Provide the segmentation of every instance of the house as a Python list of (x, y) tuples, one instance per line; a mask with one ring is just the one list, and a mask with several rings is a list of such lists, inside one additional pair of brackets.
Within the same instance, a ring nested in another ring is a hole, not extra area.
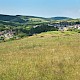
[(13, 34), (7, 33), (5, 34), (4, 35), (5, 39), (8, 39), (13, 38)]
[(55, 26), (52, 24), (48, 24), (48, 26)]
[(0, 37), (3, 36), (4, 33), (2, 32), (0, 32)]
[(68, 27), (59, 27), (59, 31), (67, 31), (68, 29)]
[(78, 28), (80, 31), (80, 26)]
[(8, 31), (6, 32), (8, 33), (4, 33), (4, 35), (5, 39), (9, 39), (14, 37), (15, 31), (10, 30)]
[(33, 28), (36, 28), (40, 26), (41, 25), (37, 25), (33, 26)]
[(80, 29), (80, 24), (76, 25), (74, 25), (74, 28)]
[(73, 28), (75, 26), (66, 26), (69, 28)]

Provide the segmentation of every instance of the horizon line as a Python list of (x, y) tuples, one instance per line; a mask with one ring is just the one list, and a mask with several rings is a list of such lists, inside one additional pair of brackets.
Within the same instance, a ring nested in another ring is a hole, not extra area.
[(33, 15), (21, 14), (8, 14), (0, 13), (0, 15), (4, 15), (11, 16), (28, 16), (39, 17), (46, 18), (59, 17), (63, 17), (75, 19), (78, 19), (80, 17), (72, 18), (74, 17), (64, 16), (53, 16), (49, 17), (41, 16)]

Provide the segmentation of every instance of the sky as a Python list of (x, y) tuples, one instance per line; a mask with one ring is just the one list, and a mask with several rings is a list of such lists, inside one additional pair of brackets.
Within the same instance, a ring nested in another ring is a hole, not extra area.
[(15, 15), (23, 15), (32, 16), (47, 17), (45, 18), (50, 17), (54, 17), (58, 16), (65, 17), (63, 16), (67, 17), (76, 18), (80, 18), (80, 0), (0, 0), (0, 14)]

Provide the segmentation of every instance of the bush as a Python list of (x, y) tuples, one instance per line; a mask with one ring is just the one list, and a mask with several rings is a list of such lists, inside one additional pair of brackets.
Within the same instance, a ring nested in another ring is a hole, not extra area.
[(22, 38), (28, 35), (24, 33), (21, 33), (17, 36), (21, 38)]
[(80, 30), (78, 30), (78, 33), (80, 33)]

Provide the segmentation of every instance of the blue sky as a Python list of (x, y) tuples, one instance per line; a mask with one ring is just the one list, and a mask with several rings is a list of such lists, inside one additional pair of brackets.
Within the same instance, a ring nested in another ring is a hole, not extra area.
[(62, 16), (70, 17), (75, 18), (80, 18), (80, 0), (0, 0), (0, 14), (4, 14), (19, 15), (27, 15), (36, 16), (47, 17)]

